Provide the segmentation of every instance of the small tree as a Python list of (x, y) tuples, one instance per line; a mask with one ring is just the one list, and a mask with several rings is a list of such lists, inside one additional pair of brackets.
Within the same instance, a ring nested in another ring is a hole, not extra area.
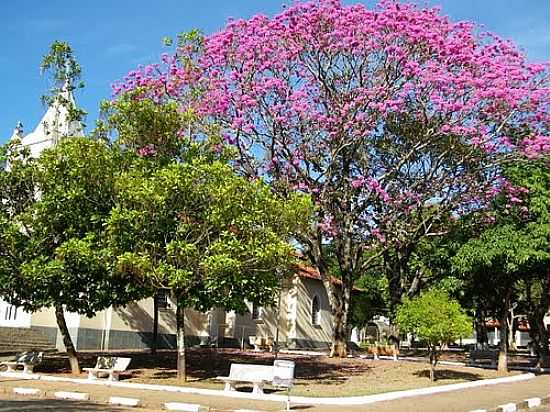
[(435, 381), (435, 368), (438, 361), (441, 345), (450, 343), (471, 333), (471, 320), (464, 312), (457, 301), (450, 299), (446, 291), (432, 289), (413, 299), (405, 299), (402, 305), (397, 309), (396, 321), (401, 331), (413, 333), (420, 339), (425, 341), (428, 346), (430, 362), (430, 380)]

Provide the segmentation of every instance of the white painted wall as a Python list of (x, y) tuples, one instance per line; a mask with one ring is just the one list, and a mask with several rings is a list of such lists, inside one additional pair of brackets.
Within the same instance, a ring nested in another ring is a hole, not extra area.
[(24, 311), (21, 307), (17, 307), (10, 304), (0, 299), (0, 327), (11, 327), (26, 328), (30, 328), (31, 324), (31, 314)]

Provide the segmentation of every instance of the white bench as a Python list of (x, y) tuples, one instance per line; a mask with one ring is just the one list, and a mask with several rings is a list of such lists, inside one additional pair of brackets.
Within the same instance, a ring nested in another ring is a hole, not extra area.
[(216, 379), (226, 382), (224, 390), (229, 391), (236, 391), (235, 383), (253, 383), (253, 394), (263, 394), (263, 387), (266, 382), (272, 382), (273, 378), (273, 367), (271, 366), (251, 364), (244, 364), (232, 363), (230, 369), (229, 377), (217, 377)]
[(83, 368), (83, 370), (88, 372), (88, 379), (94, 380), (102, 376), (108, 376), (108, 381), (119, 381), (119, 373), (126, 371), (131, 361), (131, 358), (119, 357), (98, 357), (95, 368)]
[(224, 390), (229, 391), (236, 391), (236, 383), (253, 383), (253, 394), (263, 394), (264, 385), (268, 383), (274, 386), (290, 389), (293, 383), (294, 375), (294, 361), (276, 360), (273, 366), (250, 364), (241, 364), (235, 363), (231, 364), (229, 376), (225, 377), (220, 376), (215, 379), (225, 382), (225, 386)]
[(23, 373), (33, 373), (33, 368), (37, 365), (41, 363), (43, 359), (43, 352), (36, 352), (33, 351), (29, 352), (24, 352), (17, 356), (14, 361), (9, 361), (0, 363), (0, 366), (6, 366), (8, 372), (15, 372), (18, 366), (23, 366)]

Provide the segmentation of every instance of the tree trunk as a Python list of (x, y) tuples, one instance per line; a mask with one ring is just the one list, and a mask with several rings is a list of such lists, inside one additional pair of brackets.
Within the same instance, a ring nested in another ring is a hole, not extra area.
[(538, 324), (540, 340), (537, 349), (537, 354), (538, 358), (537, 365), (540, 368), (545, 368), (549, 366), (549, 359), (550, 355), (549, 348), (549, 333), (544, 322), (544, 313), (539, 318)]
[(512, 351), (516, 351), (517, 349), (515, 342), (515, 337), (514, 316), (514, 311), (511, 307), (509, 315), (507, 318), (508, 326), (508, 349)]
[(549, 334), (544, 323), (545, 312), (541, 311), (536, 311), (528, 317), (530, 328), (529, 334), (534, 346), (534, 348), (538, 358), (537, 363), (537, 367), (541, 368), (543, 367), (547, 367), (546, 363), (548, 363), (549, 351), (548, 343), (549, 341)]
[(390, 310), (391, 314), (395, 314), (397, 307), (401, 302), (402, 294), (403, 296), (402, 279), (401, 272), (398, 266), (393, 262), (394, 258), (390, 257), (388, 251), (384, 256), (385, 275), (388, 281), (388, 286)]
[(347, 357), (347, 338), (349, 313), (351, 306), (351, 295), (353, 283), (352, 271), (348, 272), (342, 271), (342, 283), (341, 287), (337, 287), (334, 283), (332, 278), (328, 272), (323, 255), (321, 238), (310, 240), (310, 246), (309, 255), (312, 262), (316, 266), (327, 294), (331, 311), (333, 332), (330, 353), (331, 357)]
[[(388, 251), (383, 255), (384, 263), (384, 269), (385, 275), (388, 281), (388, 285), (390, 301), (390, 310), (391, 314), (395, 314), (396, 309), (401, 303), (405, 290), (403, 285), (408, 277), (408, 268), (409, 250), (395, 250), (393, 255)], [(418, 292), (418, 290), (411, 290), (411, 293)], [(420, 284), (418, 279), (418, 283), (415, 288), (418, 288)]]
[(178, 301), (176, 311), (177, 333), (177, 348), (178, 352), (177, 361), (177, 379), (181, 382), (186, 382), (186, 358), (185, 335), (185, 319), (184, 308)]
[(153, 333), (151, 345), (151, 354), (156, 356), (158, 344), (158, 328), (159, 318), (158, 297), (156, 293), (153, 300), (154, 302), (154, 307), (153, 328)]
[(429, 351), (430, 371), (430, 381), (434, 382), (436, 380), (435, 375), (435, 371), (437, 364), (438, 360), (437, 351), (437, 347), (435, 346), (429, 345), (428, 347)]
[(485, 311), (478, 307), (476, 310), (476, 336), (477, 344), (478, 348), (485, 349), (488, 344), (488, 337), (487, 328), (485, 320)]
[(340, 303), (337, 307), (332, 309), (333, 326), (332, 345), (331, 343), (330, 357), (347, 357), (347, 341), (346, 314), (343, 306), (343, 299), (340, 299)]
[(507, 356), (508, 352), (508, 326), (507, 322), (510, 302), (511, 291), (507, 291), (505, 297), (503, 306), (501, 314), (500, 325), (500, 348), (498, 360), (498, 365), (497, 370), (501, 373), (508, 373), (508, 360)]
[(62, 336), (64, 345), (68, 356), (72, 374), (76, 374), (76, 375), (81, 373), (78, 359), (76, 350), (72, 341), (66, 322), (62, 305), (55, 305), (55, 314), (58, 327)]
[(549, 332), (544, 322), (544, 318), (550, 307), (550, 278), (546, 277), (540, 280), (540, 285), (543, 292), (538, 300), (532, 296), (531, 290), (532, 284), (531, 280), (526, 282), (526, 294), (528, 305), (528, 320), (530, 328), (529, 333), (536, 354), (538, 358), (537, 363), (538, 368), (548, 367), (550, 358), (549, 341), (550, 337)]

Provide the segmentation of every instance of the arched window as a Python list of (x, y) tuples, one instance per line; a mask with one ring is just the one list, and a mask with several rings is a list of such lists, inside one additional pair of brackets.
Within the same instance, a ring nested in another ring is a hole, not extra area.
[(321, 310), (319, 296), (315, 295), (312, 300), (311, 307), (311, 321), (312, 325), (320, 325), (321, 321)]

